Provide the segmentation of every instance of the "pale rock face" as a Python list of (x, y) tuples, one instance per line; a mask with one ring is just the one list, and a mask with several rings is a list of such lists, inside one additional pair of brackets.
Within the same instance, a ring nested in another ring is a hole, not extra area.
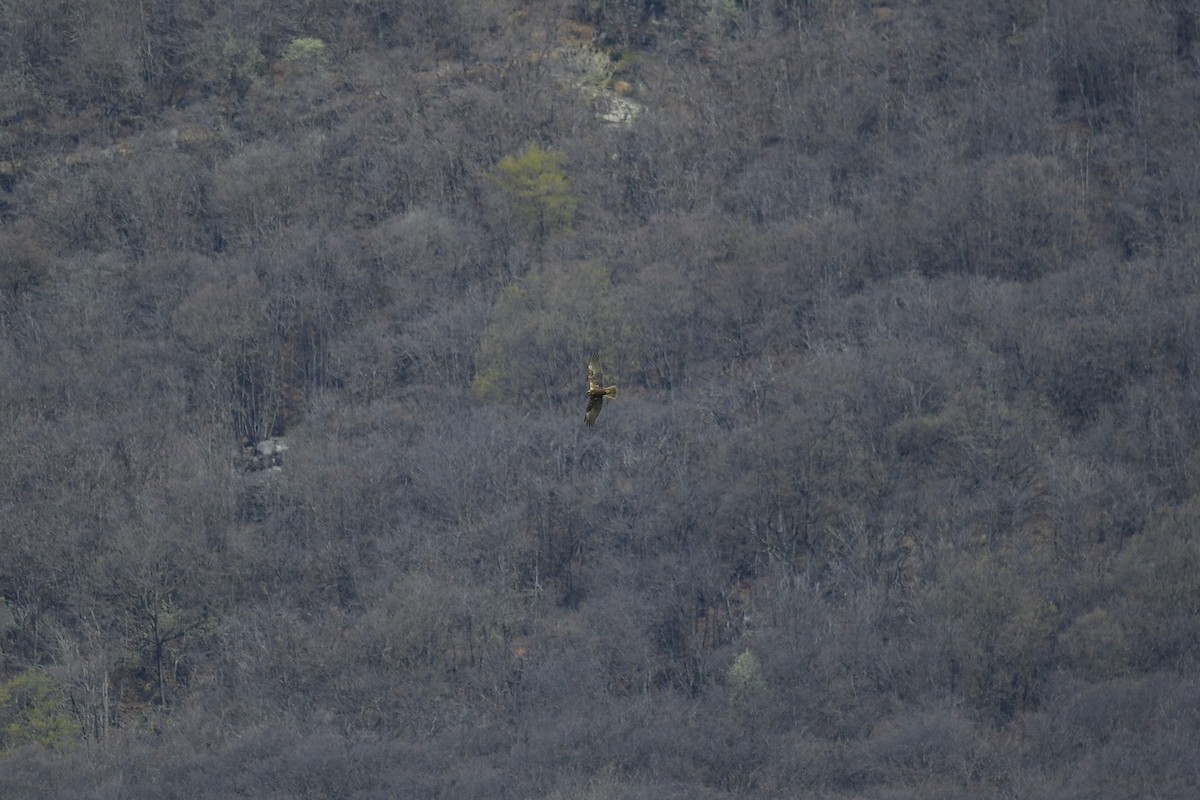
[(596, 109), (596, 119), (607, 124), (630, 125), (647, 107), (625, 96), (633, 91), (632, 85), (625, 81), (613, 80), (613, 64), (608, 52), (592, 43), (586, 42), (566, 45), (555, 49), (551, 56), (551, 64), (562, 81), (573, 84), (590, 97)]
[(256, 453), (261, 456), (266, 457), (271, 457), (280, 455), (289, 448), (282, 437), (272, 437), (259, 442), (255, 447)]
[(282, 470), (283, 454), (288, 450), (288, 446), (283, 437), (271, 437), (255, 443), (245, 454), (245, 469), (252, 471), (267, 469), (276, 470)]
[(645, 106), (628, 98), (609, 91), (599, 91), (595, 96), (595, 101), (597, 108), (597, 119), (605, 123), (621, 125), (629, 125), (645, 110)]

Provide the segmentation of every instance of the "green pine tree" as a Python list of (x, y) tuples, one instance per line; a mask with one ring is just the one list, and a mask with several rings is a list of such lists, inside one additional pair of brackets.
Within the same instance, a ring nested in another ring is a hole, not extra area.
[(514, 201), (518, 219), (533, 230), (540, 237), (571, 228), (579, 200), (571, 191), (570, 180), (563, 168), (567, 157), (562, 152), (546, 150), (533, 143), (518, 157), (506, 156), (499, 162), (492, 175), (494, 183)]

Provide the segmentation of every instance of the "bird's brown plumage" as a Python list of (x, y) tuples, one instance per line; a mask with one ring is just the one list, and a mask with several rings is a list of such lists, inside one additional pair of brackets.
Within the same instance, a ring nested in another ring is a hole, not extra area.
[(603, 376), (600, 365), (598, 354), (594, 354), (589, 358), (588, 369), (588, 394), (589, 398), (585, 414), (585, 421), (588, 426), (593, 426), (601, 410), (605, 396), (615, 398), (618, 394), (618, 389), (616, 385), (603, 387)]

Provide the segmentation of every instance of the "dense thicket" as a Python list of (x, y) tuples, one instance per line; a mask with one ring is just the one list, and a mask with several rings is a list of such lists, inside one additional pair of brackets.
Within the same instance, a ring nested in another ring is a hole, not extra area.
[[(952, 0), (542, 0), (149, 2), (12, 0), (0, 9), (0, 795), (18, 797), (933, 797), (1112, 798), (1196, 795), (1200, 785), (1200, 268), (1200, 48), (1195, 10), (1182, 0), (956, 2)], [(597, 349), (621, 392), (591, 429), (583, 425), (586, 356)]]

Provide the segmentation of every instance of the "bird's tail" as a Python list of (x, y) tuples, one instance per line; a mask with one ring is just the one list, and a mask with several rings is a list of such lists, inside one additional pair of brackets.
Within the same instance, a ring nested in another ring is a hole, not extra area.
[(603, 391), (604, 395), (611, 398), (616, 398), (618, 395), (618, 388), (616, 385), (607, 387)]

